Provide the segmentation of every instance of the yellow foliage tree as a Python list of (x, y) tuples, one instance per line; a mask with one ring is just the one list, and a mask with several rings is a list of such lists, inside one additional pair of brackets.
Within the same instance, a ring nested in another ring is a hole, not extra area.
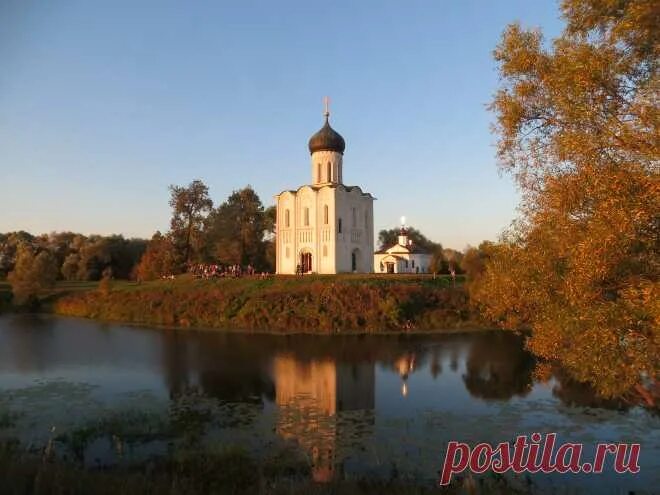
[(636, 395), (651, 405), (657, 400), (660, 369), (660, 288), (658, 283), (660, 224), (660, 209), (658, 104), (660, 83), (658, 76), (660, 11), (654, 0), (564, 0), (561, 7), (566, 26), (561, 36), (548, 45), (539, 31), (509, 25), (494, 53), (503, 82), (490, 107), (497, 115), (498, 153), (502, 168), (514, 175), (522, 192), (522, 216), (499, 245), (491, 246), (483, 274), (471, 293), (484, 314), (509, 329), (529, 328), (528, 347), (539, 356), (559, 361), (574, 378), (590, 383), (604, 396)]
[(45, 290), (52, 288), (55, 284), (58, 272), (58, 268), (54, 257), (49, 251), (44, 250), (35, 255), (32, 248), (26, 244), (20, 244), (18, 248), (14, 270), (9, 273), (8, 280), (11, 285), (15, 304), (21, 304), (37, 303), (38, 297)]

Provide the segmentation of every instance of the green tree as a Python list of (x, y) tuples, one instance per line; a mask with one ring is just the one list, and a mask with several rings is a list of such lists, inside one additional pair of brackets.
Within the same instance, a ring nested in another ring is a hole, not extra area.
[(171, 196), (169, 204), (172, 208), (171, 235), (178, 254), (182, 263), (187, 264), (199, 255), (203, 242), (202, 231), (206, 215), (213, 209), (213, 203), (208, 194), (208, 188), (201, 180), (194, 180), (187, 187), (171, 185), (170, 190)]
[(267, 264), (266, 255), (266, 240), (269, 230), (272, 234), (274, 223), (272, 212), (266, 213), (259, 197), (251, 187), (247, 187), (233, 192), (226, 201), (213, 210), (207, 220), (207, 241), (211, 255), (222, 263), (239, 264), (244, 265), (251, 264), (261, 269)]
[(263, 239), (264, 246), (263, 250), (264, 252), (264, 265), (257, 268), (266, 271), (271, 272), (275, 271), (276, 259), (276, 252), (275, 233), (277, 208), (271, 205), (264, 210), (264, 241)]
[(603, 396), (633, 394), (652, 405), (657, 398), (660, 358), (660, 306), (658, 240), (660, 236), (660, 184), (658, 180), (659, 148), (658, 63), (660, 52), (657, 2), (650, 0), (564, 0), (560, 7), (567, 26), (559, 38), (546, 45), (539, 31), (522, 29), (519, 25), (508, 26), (495, 53), (503, 83), (490, 106), (497, 116), (498, 154), (503, 169), (513, 174), (523, 192), (522, 216), (499, 245), (494, 246), (480, 284), (472, 294), (486, 315), (507, 328), (527, 327), (532, 331), (527, 346), (541, 357), (559, 361), (574, 379), (591, 383)]
[(45, 290), (54, 286), (57, 277), (58, 269), (55, 257), (49, 251), (44, 250), (35, 255), (32, 247), (26, 244), (21, 244), (18, 248), (16, 256), (16, 260), (14, 268), (8, 275), (8, 279), (11, 285), (15, 303), (21, 305), (35, 302), (40, 294)]

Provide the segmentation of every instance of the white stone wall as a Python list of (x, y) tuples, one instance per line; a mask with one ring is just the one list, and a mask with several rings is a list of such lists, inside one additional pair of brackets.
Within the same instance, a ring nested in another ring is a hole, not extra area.
[(277, 212), (276, 225), (276, 273), (295, 273), (296, 266), (297, 262), (296, 239), (297, 232), (296, 227), (296, 194), (286, 191), (276, 197)]
[[(330, 151), (317, 151), (311, 155), (311, 170), (312, 184), (337, 183), (342, 183), (343, 157), (341, 153)], [(328, 164), (331, 166), (328, 171)]]
[(399, 254), (393, 255), (386, 253), (380, 253), (378, 254), (374, 254), (373, 259), (374, 264), (373, 269), (375, 273), (387, 273), (387, 269), (384, 265), (381, 271), (380, 263), (393, 256), (398, 258), (395, 264), (395, 273), (429, 273), (432, 257), (432, 255), (419, 253), (409, 254)]
[[(356, 251), (357, 259), (357, 266), (355, 271), (361, 273), (368, 273), (372, 271), (371, 257), (374, 250), (373, 211), (373, 198), (368, 195), (364, 195), (358, 186), (348, 190), (340, 185), (337, 189), (336, 213), (337, 219), (337, 240), (336, 269), (337, 273), (349, 273), (353, 271), (352, 260), (352, 253)], [(338, 228), (339, 218), (342, 222), (342, 232), (340, 233)]]
[[(372, 256), (374, 243), (373, 222), (373, 197), (364, 195), (357, 186), (348, 191), (343, 185), (328, 185), (318, 188), (303, 186), (294, 192), (286, 191), (276, 196), (277, 214), (276, 249), (276, 270), (278, 274), (294, 274), (302, 252), (312, 253), (312, 272), (326, 274), (352, 272), (352, 253), (356, 253), (357, 271), (363, 273), (372, 272)], [(352, 218), (355, 210), (355, 224)], [(339, 226), (340, 219), (342, 224), (340, 233)], [(289, 221), (287, 225), (287, 210)]]

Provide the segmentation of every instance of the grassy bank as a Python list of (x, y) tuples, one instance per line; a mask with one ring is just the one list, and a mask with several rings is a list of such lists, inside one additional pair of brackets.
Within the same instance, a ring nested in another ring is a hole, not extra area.
[(372, 333), (379, 332), (426, 331), (473, 328), (479, 325), (469, 310), (467, 294), (461, 286), (454, 287), (447, 277), (415, 276), (339, 275), (329, 276), (282, 277), (200, 280), (184, 277), (171, 281), (115, 284), (108, 290), (99, 289), (66, 293), (53, 298), (52, 309), (58, 314), (158, 326), (280, 332), (311, 332), (315, 333), (358, 332)]
[(351, 495), (378, 495), (387, 493), (394, 495), (451, 494), (469, 493), (474, 494), (535, 494), (531, 486), (512, 482), (500, 476), (488, 475), (480, 479), (458, 476), (450, 486), (441, 489), (427, 483), (419, 484), (412, 480), (404, 480), (393, 477), (384, 480), (372, 479), (337, 479), (324, 484), (311, 481), (308, 464), (298, 458), (279, 451), (261, 461), (256, 461), (240, 449), (223, 449), (214, 453), (191, 452), (168, 459), (154, 460), (131, 466), (109, 468), (85, 469), (74, 464), (51, 458), (44, 452), (39, 455), (27, 453), (16, 444), (0, 442), (0, 493), (10, 495), (35, 494), (126, 494), (166, 494), (189, 495), (203, 494), (266, 495), (340, 494)]

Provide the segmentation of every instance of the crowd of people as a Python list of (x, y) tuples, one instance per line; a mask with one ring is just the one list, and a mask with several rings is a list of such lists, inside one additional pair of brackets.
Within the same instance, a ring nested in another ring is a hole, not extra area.
[(225, 277), (236, 278), (244, 276), (250, 276), (259, 275), (262, 277), (268, 276), (266, 272), (257, 273), (254, 267), (250, 264), (244, 267), (238, 264), (229, 265), (217, 264), (205, 264), (199, 263), (190, 265), (190, 266), (188, 271), (196, 278), (208, 279), (215, 278), (223, 278)]

